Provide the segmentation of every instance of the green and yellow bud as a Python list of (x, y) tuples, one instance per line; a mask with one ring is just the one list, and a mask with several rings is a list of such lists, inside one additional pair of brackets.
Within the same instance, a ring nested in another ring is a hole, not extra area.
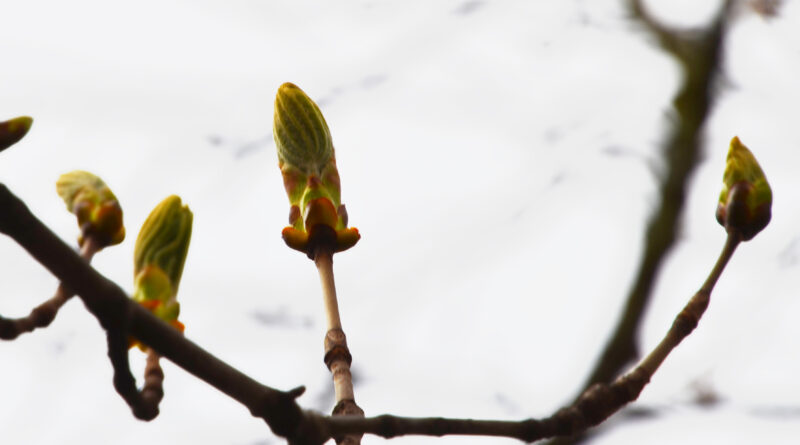
[(27, 133), (32, 125), (33, 119), (27, 116), (23, 116), (0, 122), (0, 151), (1, 151), (11, 146), (23, 138)]
[(340, 183), (330, 131), (318, 106), (295, 84), (283, 83), (276, 94), (273, 135), (276, 144), (279, 164), (290, 205), (289, 227), (284, 228), (283, 238), (290, 247), (305, 252), (309, 257), (313, 257), (315, 249), (323, 246), (336, 252), (352, 247), (360, 237), (356, 228), (347, 228), (347, 215), (345, 207), (341, 204)]
[(160, 268), (167, 276), (173, 289), (172, 294), (176, 294), (181, 277), (191, 238), (193, 215), (188, 206), (182, 204), (181, 198), (175, 195), (170, 195), (155, 207), (143, 224), (137, 239), (134, 252), (134, 272), (136, 276), (147, 267), (152, 266)]
[(193, 215), (187, 206), (183, 205), (179, 196), (172, 195), (165, 199), (153, 210), (144, 223), (137, 239), (134, 254), (134, 289), (133, 299), (149, 310), (155, 315), (183, 332), (184, 326), (178, 320), (180, 306), (177, 300), (177, 293), (191, 238)]
[(82, 245), (89, 236), (102, 247), (121, 243), (125, 237), (125, 229), (123, 223), (122, 212), (119, 202), (108, 186), (98, 177), (89, 172), (81, 171), (73, 171), (60, 176), (56, 183), (56, 190), (58, 194), (64, 201), (68, 210), (76, 215), (82, 232), (78, 242)]
[(298, 169), (307, 176), (314, 174), (320, 175), (322, 171), (334, 156), (332, 142), (328, 126), (318, 106), (298, 87), (291, 83), (284, 83), (280, 87), (276, 96), (274, 119), (274, 136), (280, 162), (289, 164)]
[(720, 194), (716, 215), (718, 222), (725, 227), (728, 232), (735, 231), (741, 235), (743, 240), (750, 240), (768, 224), (771, 218), (772, 191), (763, 171), (750, 150), (740, 141), (738, 137), (734, 137), (731, 142), (723, 178), (723, 188)]

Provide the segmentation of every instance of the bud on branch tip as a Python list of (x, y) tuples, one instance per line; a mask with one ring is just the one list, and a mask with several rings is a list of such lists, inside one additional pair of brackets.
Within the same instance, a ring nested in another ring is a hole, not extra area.
[(304, 252), (312, 259), (318, 247), (337, 252), (350, 248), (361, 238), (357, 229), (347, 227), (347, 213), (340, 197), (340, 183), (330, 131), (318, 106), (298, 87), (291, 83), (284, 83), (278, 90), (275, 102), (273, 134), (277, 150), (279, 164), (290, 205), (290, 225), (281, 232), (288, 247)]
[(750, 240), (768, 224), (771, 218), (772, 192), (764, 173), (750, 150), (740, 141), (738, 137), (734, 137), (731, 142), (723, 178), (723, 188), (720, 194), (716, 215), (717, 220), (729, 232), (734, 231), (739, 233), (744, 241)]
[(144, 223), (137, 239), (134, 254), (134, 273), (135, 287), (133, 299), (152, 312), (158, 317), (182, 331), (184, 325), (177, 320), (180, 309), (176, 297), (191, 238), (193, 215), (187, 206), (183, 204), (178, 196), (172, 195), (165, 199), (153, 210)]
[(87, 237), (91, 237), (102, 247), (118, 244), (124, 240), (125, 232), (120, 204), (115, 196), (103, 180), (89, 172), (81, 171), (73, 171), (60, 176), (56, 183), (56, 190), (58, 194), (64, 201), (68, 210), (76, 215), (82, 232), (79, 242), (82, 246)]
[(31, 117), (23, 116), (0, 122), (0, 151), (1, 151), (13, 145), (25, 136), (31, 127), (33, 120)]

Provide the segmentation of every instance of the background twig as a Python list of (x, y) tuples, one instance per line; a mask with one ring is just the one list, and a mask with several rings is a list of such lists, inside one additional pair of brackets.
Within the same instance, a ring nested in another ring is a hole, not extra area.
[[(629, 7), (631, 13), (657, 40), (662, 49), (671, 54), (680, 65), (683, 78), (681, 86), (673, 101), (673, 120), (663, 148), (664, 167), (659, 186), (659, 205), (650, 218), (646, 229), (644, 249), (634, 281), (624, 306), (620, 320), (583, 386), (582, 391), (598, 383), (609, 382), (640, 356), (638, 335), (642, 319), (658, 272), (666, 256), (674, 245), (685, 200), (688, 180), (702, 157), (702, 134), (704, 124), (711, 110), (716, 92), (714, 82), (720, 69), (725, 32), (733, 5), (733, 1), (726, 1), (707, 29), (695, 32), (683, 31), (666, 27), (648, 13), (640, 0), (630, 0)], [(554, 444), (579, 443), (582, 438), (554, 440)]]
[[(55, 318), (60, 308), (75, 294), (66, 289), (63, 284), (59, 284), (54, 296), (33, 309), (27, 316), (15, 319), (4, 318), (0, 315), (0, 339), (7, 340), (13, 340), (22, 334), (31, 332), (38, 328), (43, 328), (49, 326)], [(102, 249), (101, 244), (91, 237), (87, 237), (84, 242), (79, 255), (90, 264), (95, 253)]]
[(686, 193), (686, 183), (701, 157), (702, 137), (702, 127), (709, 113), (714, 97), (713, 82), (718, 71), (725, 26), (731, 3), (726, 4), (709, 30), (700, 38), (680, 37), (680, 32), (665, 29), (646, 14), (637, 0), (631, 6), (634, 13), (658, 38), (663, 48), (676, 56), (683, 70), (684, 81), (673, 103), (675, 114), (673, 125), (664, 147), (664, 171), (659, 189), (660, 205), (651, 218), (646, 231), (646, 242), (641, 262), (625, 306), (621, 320), (584, 386), (588, 387), (594, 383), (610, 381), (627, 365), (640, 356), (637, 341), (639, 326), (657, 273), (666, 255), (674, 244)]

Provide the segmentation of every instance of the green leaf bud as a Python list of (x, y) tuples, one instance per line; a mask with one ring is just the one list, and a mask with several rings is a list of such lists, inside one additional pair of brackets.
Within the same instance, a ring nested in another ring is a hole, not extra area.
[(297, 169), (305, 176), (319, 175), (333, 156), (333, 146), (328, 126), (318, 106), (297, 86), (287, 82), (280, 86), (276, 95), (273, 134), (277, 149), (279, 162), (287, 164)]
[(763, 171), (750, 150), (740, 141), (738, 137), (734, 137), (731, 142), (723, 178), (723, 188), (720, 194), (716, 214), (717, 221), (730, 232), (735, 231), (740, 233), (743, 240), (750, 240), (768, 224), (771, 218), (772, 191)]
[(176, 194), (168, 197), (156, 206), (143, 224), (136, 242), (134, 254), (134, 275), (137, 276), (148, 267), (157, 267), (168, 277), (172, 296), (176, 294), (178, 289), (191, 238), (193, 215), (188, 206), (182, 205), (181, 199)]
[(58, 194), (64, 201), (68, 210), (76, 215), (82, 232), (79, 241), (82, 246), (87, 237), (91, 237), (103, 247), (118, 244), (124, 240), (125, 232), (120, 204), (113, 193), (103, 180), (89, 172), (83, 171), (73, 171), (60, 176), (56, 183), (56, 190)]
[[(178, 320), (180, 305), (177, 301), (177, 293), (191, 238), (193, 215), (187, 206), (183, 205), (179, 196), (171, 195), (156, 206), (143, 224), (136, 242), (134, 253), (134, 292), (132, 298), (159, 318), (183, 332), (185, 326)], [(135, 339), (131, 339), (130, 346), (138, 345), (141, 349), (145, 348)]]
[(273, 134), (276, 144), (279, 164), (290, 203), (290, 227), (284, 228), (283, 237), (288, 245), (313, 257), (315, 248), (324, 248), (336, 252), (347, 249), (356, 243), (360, 237), (356, 229), (347, 227), (347, 212), (341, 203), (340, 180), (336, 164), (335, 153), (327, 124), (318, 106), (296, 85), (285, 82), (279, 89), (276, 96)]

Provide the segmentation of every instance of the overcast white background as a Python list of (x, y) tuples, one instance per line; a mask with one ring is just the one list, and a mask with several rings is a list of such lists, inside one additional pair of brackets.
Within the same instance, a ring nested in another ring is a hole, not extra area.
[[(548, 415), (574, 397), (616, 321), (639, 259), (645, 222), (655, 202), (655, 179), (670, 101), (679, 81), (677, 67), (626, 14), (620, 1), (151, 1), (31, 1), (3, 2), (0, 20), (0, 120), (26, 114), (36, 119), (25, 140), (0, 155), (0, 179), (65, 240), (75, 241), (78, 227), (54, 191), (58, 175), (74, 169), (90, 170), (105, 179), (122, 202), (128, 234), (125, 244), (97, 254), (93, 265), (128, 291), (132, 288), (132, 243), (151, 208), (169, 194), (178, 193), (195, 212), (194, 234), (179, 295), (187, 336), (264, 384), (283, 389), (307, 385), (300, 405), (327, 412), (333, 407), (328, 372), (321, 360), (325, 324), (314, 263), (283, 245), (280, 235), (289, 214), (271, 134), (274, 93), (282, 82), (293, 81), (318, 102), (331, 129), (351, 225), (360, 228), (362, 241), (334, 261), (344, 327), (354, 359), (357, 401), (368, 414), (518, 419)], [(642, 330), (642, 346), (652, 348), (713, 265), (725, 236), (713, 217), (729, 139), (736, 134), (755, 152), (774, 189), (773, 221), (763, 233), (741, 247), (716, 289), (700, 328), (673, 353), (635, 404), (655, 415), (614, 426), (592, 441), (597, 444), (795, 443), (800, 432), (798, 259), (800, 255), (797, 105), (800, 101), (800, 6), (788, 1), (779, 18), (769, 21), (743, 10), (730, 27), (718, 103), (707, 126), (705, 157), (693, 176), (679, 240), (661, 272)], [(279, 443), (264, 424), (235, 402), (167, 362), (162, 414), (150, 424), (135, 420), (113, 388), (102, 330), (78, 300), (68, 303), (51, 327), (0, 345), (0, 432), (3, 444), (213, 444), (258, 445)], [(8, 238), (0, 239), (0, 314), (20, 317), (54, 292), (58, 283)], [(675, 23), (703, 24), (717, 1), (652, 1), (654, 13)], [(514, 443), (509, 438), (395, 438), (397, 444)], [(695, 404), (699, 388), (713, 391), (720, 401), (708, 409)], [(134, 372), (141, 380), (142, 359), (134, 359)], [(364, 444), (385, 442), (369, 436)]]

